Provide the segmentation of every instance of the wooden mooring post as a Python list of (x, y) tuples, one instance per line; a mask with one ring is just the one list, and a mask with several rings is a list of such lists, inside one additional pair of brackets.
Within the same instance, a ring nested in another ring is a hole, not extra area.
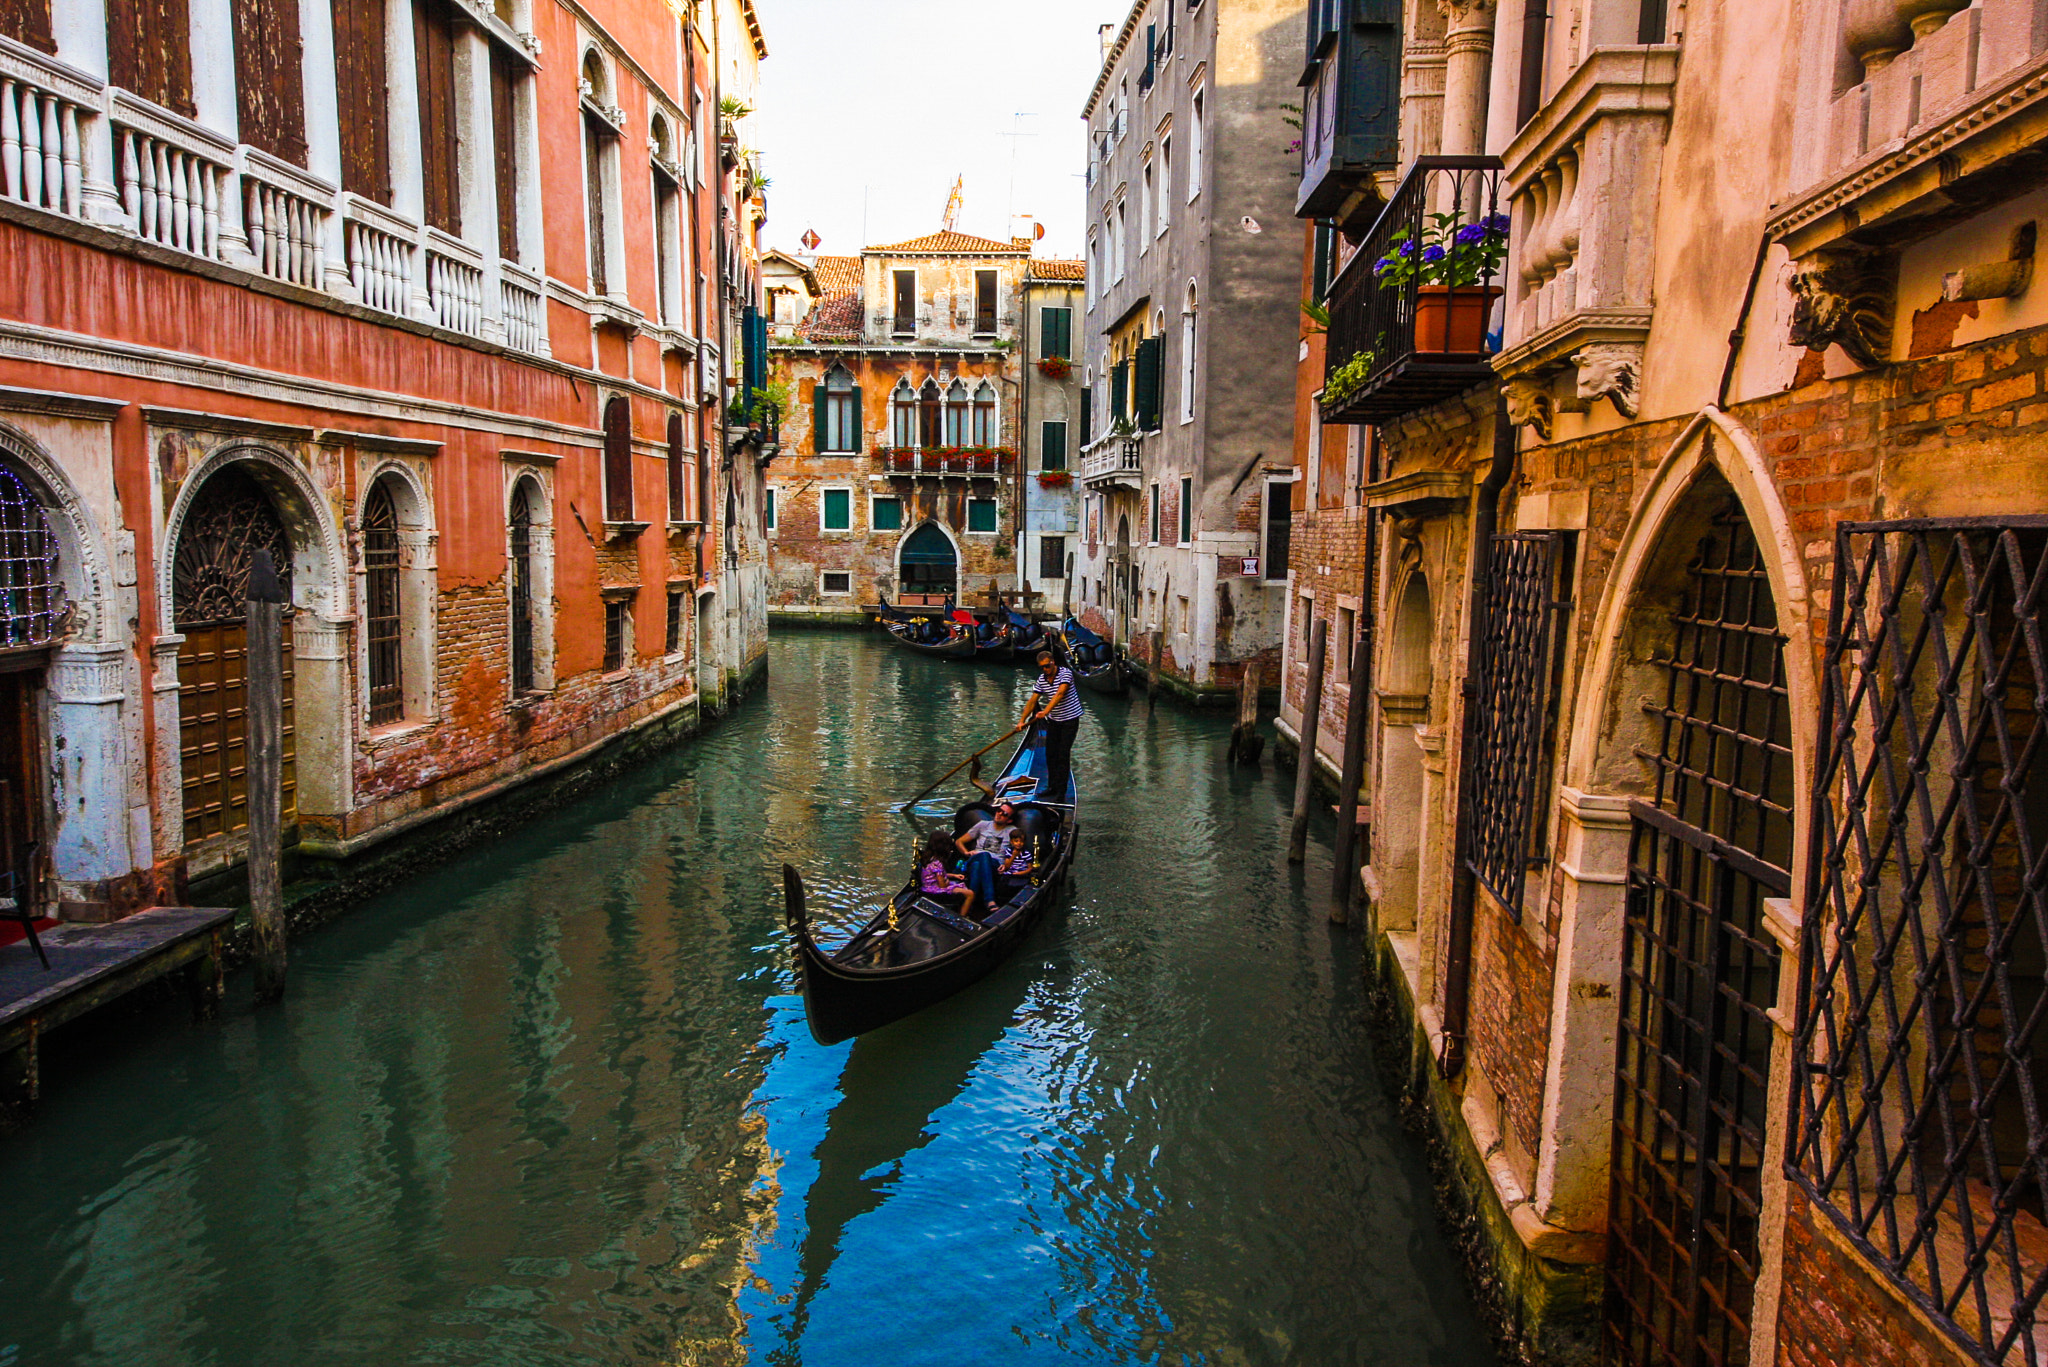
[(1328, 640), (1328, 621), (1318, 618), (1313, 627), (1308, 665), (1307, 695), (1305, 699), (1299, 738), (1294, 805), (1287, 857), (1291, 863), (1305, 860), (1310, 800), (1314, 782), (1314, 769)]
[(1259, 660), (1255, 658), (1246, 662), (1240, 684), (1237, 717), (1228, 745), (1228, 759), (1233, 764), (1257, 765), (1263, 749), (1263, 739), (1257, 731), (1261, 669)]
[(280, 998), (285, 990), (287, 953), (281, 903), (282, 733), (282, 633), (286, 599), (268, 550), (258, 548), (254, 553), (246, 609), (246, 705), (247, 727), (246, 774), (248, 848), (247, 865), (255, 965), (255, 995), (260, 1002)]

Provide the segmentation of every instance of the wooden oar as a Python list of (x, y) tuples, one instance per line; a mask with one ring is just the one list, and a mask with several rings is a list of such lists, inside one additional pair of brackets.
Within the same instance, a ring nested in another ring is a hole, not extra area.
[(988, 752), (1017, 734), (1024, 728), (1020, 726), (1005, 733), (990, 744), (975, 752), (910, 799), (900, 805), (896, 810), (901, 811), (906, 810), (942, 785), (949, 779)]

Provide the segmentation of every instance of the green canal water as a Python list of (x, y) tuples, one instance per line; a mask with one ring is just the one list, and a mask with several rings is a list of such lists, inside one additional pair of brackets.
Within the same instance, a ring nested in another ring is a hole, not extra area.
[(940, 1007), (847, 1045), (822, 1049), (808, 1036), (780, 918), (778, 870), (786, 860), (805, 870), (820, 921), (848, 929), (901, 878), (913, 836), (888, 807), (1015, 718), (1023, 673), (913, 658), (872, 637), (799, 635), (774, 641), (768, 687), (700, 741), (354, 912), (296, 945), (288, 1001), (256, 1011), (239, 984), (221, 1021), (194, 1027), (173, 1003), (60, 1033), (45, 1053), (51, 1085), (36, 1123), (0, 1144), (0, 1367), (70, 1364), (811, 1364), (1492, 1364), (1458, 1267), (1435, 1225), (1422, 1159), (1384, 1095), (1364, 1032), (1359, 936), (1324, 924), (1328, 847), (1320, 838), (1305, 869), (1284, 862), (1287, 780), (1222, 765), (1226, 721), (1136, 701), (1092, 698), (1077, 751), (1084, 824), (1073, 895), (992, 978)]

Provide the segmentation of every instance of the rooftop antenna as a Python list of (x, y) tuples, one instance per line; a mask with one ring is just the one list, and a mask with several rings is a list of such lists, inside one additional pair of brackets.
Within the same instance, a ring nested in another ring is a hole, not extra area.
[(1017, 111), (1012, 114), (1012, 129), (1008, 132), (996, 135), (1010, 140), (1009, 178), (1007, 211), (1010, 228), (1005, 231), (1009, 235), (1014, 235), (1015, 215), (1015, 182), (1018, 142), (1019, 138), (1036, 136), (1035, 133), (1018, 131), (1016, 120), (1037, 116), (1033, 112)]
[(943, 226), (944, 231), (951, 232), (956, 230), (962, 206), (964, 186), (964, 174), (958, 177), (949, 195), (944, 213)]

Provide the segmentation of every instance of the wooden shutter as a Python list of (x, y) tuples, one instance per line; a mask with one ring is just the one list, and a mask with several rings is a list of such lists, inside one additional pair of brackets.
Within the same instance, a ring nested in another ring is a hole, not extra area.
[(667, 469), (669, 520), (679, 522), (688, 520), (686, 471), (684, 441), (684, 422), (681, 413), (671, 413), (667, 427)]
[(419, 104), (424, 211), (427, 223), (451, 235), (460, 236), (461, 226), (457, 178), (456, 97), (454, 74), (455, 27), (444, 0), (412, 0)]
[(343, 189), (384, 205), (390, 202), (387, 75), (386, 66), (387, 18), (386, 0), (332, 0)]
[(862, 388), (856, 384), (851, 390), (851, 420), (849, 432), (849, 449), (858, 455), (863, 449), (864, 410)]
[(1162, 337), (1148, 337), (1139, 343), (1136, 354), (1135, 399), (1138, 427), (1143, 430), (1154, 430), (1158, 429), (1161, 409), (1162, 368)]
[(813, 393), (814, 420), (813, 425), (813, 453), (824, 453), (828, 448), (828, 429), (831, 399), (826, 380), (822, 378), (814, 382)]
[(589, 235), (590, 275), (589, 291), (595, 295), (607, 294), (608, 284), (606, 265), (606, 218), (604, 197), (603, 157), (606, 150), (608, 127), (592, 113), (584, 111), (587, 230)]
[(0, 0), (0, 33), (43, 52), (55, 54), (56, 46), (52, 32), (50, 0)]
[(307, 152), (303, 105), (302, 45), (297, 0), (241, 0), (232, 7), (240, 139), (288, 162), (304, 166)]
[(633, 521), (633, 505), (630, 401), (623, 397), (613, 397), (605, 406), (603, 422), (603, 473), (605, 489), (606, 520), (613, 522)]
[(516, 263), (519, 259), (517, 149), (515, 143), (515, 103), (520, 73), (509, 56), (492, 43), (490, 49), (491, 99), (499, 249), (502, 258)]
[(191, 91), (190, 23), (186, 0), (106, 0), (109, 71), (112, 84), (191, 118), (197, 114)]

